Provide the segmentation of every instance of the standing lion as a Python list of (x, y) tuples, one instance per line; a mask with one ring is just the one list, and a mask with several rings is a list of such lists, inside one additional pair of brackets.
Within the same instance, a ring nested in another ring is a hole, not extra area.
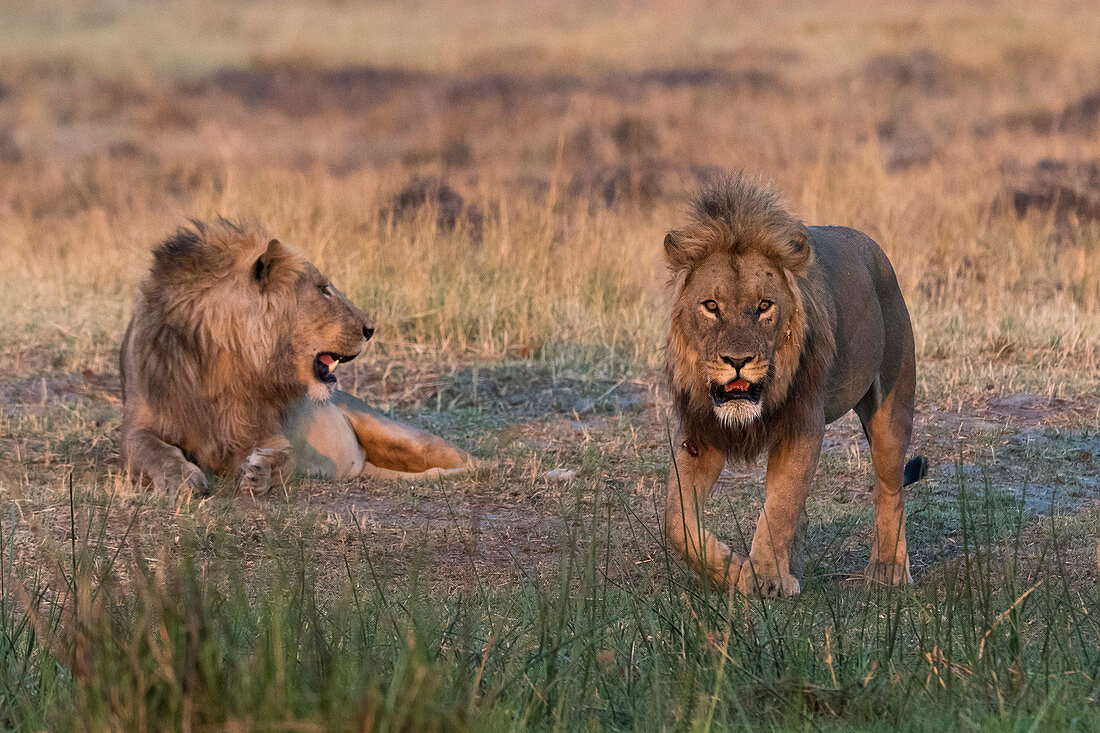
[(121, 451), (126, 465), (151, 479), (155, 487), (206, 492), (205, 470), (236, 475), (242, 488), (259, 494), (294, 473), (341, 479), (355, 476), (408, 477), (467, 471), (475, 464), (469, 455), (438, 437), (390, 420), (351, 395), (334, 389), (336, 367), (357, 357), (375, 331), (367, 317), (296, 251), (269, 237), (261, 228), (220, 219), (211, 225), (193, 221), (193, 228), (181, 228), (155, 250), (151, 271), (141, 286), (120, 352), (124, 407)]
[[(908, 312), (888, 258), (870, 238), (847, 227), (805, 226), (780, 207), (774, 195), (736, 175), (704, 189), (693, 202), (690, 221), (683, 228), (669, 232), (664, 241), (675, 296), (667, 345), (667, 373), (679, 422), (668, 486), (664, 530), (669, 543), (715, 585), (767, 596), (798, 594), (800, 586), (789, 570), (789, 550), (820, 454), (825, 425), (854, 409), (870, 444), (874, 473), (875, 534), (867, 577), (895, 584), (911, 582), (906, 542), (903, 487), (923, 476), (926, 464), (920, 457), (904, 463), (913, 421), (915, 380), (914, 340)], [(727, 459), (747, 461), (767, 452), (766, 495), (748, 558), (743, 560), (703, 527), (703, 506)]]

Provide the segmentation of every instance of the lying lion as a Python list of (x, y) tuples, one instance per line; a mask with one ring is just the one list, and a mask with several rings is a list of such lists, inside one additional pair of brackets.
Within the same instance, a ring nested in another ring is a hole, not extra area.
[(388, 419), (353, 396), (334, 389), (337, 367), (357, 357), (375, 331), (366, 316), (296, 251), (267, 236), (261, 229), (221, 219), (213, 224), (193, 222), (193, 228), (181, 228), (155, 251), (151, 272), (141, 286), (120, 352), (124, 407), (121, 451), (126, 465), (150, 478), (155, 487), (206, 492), (206, 471), (237, 475), (241, 488), (259, 494), (295, 473), (338, 480), (361, 475), (390, 478), (453, 474), (469, 470), (475, 463), (469, 455), (438, 437)]
[[(923, 458), (904, 463), (913, 421), (915, 380), (914, 341), (908, 312), (889, 261), (874, 241), (854, 230), (841, 227), (805, 227), (780, 207), (771, 193), (733, 176), (702, 191), (694, 201), (689, 224), (666, 235), (664, 246), (675, 295), (667, 344), (667, 373), (679, 422), (668, 485), (664, 530), (669, 543), (715, 585), (767, 596), (797, 594), (801, 588), (789, 570), (789, 551), (821, 450), (825, 425), (854, 409), (869, 441), (875, 476), (875, 534), (867, 576), (891, 583), (911, 582), (906, 544), (903, 486), (919, 479), (927, 468)], [(764, 505), (747, 559), (740, 558), (703, 526), (703, 506), (727, 459), (746, 461), (768, 454)]]

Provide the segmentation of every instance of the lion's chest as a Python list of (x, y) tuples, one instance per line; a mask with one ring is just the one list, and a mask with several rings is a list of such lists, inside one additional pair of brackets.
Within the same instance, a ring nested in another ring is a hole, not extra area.
[(211, 411), (202, 419), (188, 425), (187, 434), (181, 442), (181, 448), (192, 455), (197, 463), (205, 469), (218, 473), (232, 475), (251, 452), (263, 439), (278, 432), (280, 411), (278, 405), (265, 403), (259, 400), (220, 399), (213, 402)]

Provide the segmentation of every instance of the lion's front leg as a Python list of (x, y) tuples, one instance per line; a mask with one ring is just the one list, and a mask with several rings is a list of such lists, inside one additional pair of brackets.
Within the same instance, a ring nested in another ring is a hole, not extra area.
[(196, 495), (206, 495), (208, 491), (207, 481), (203, 472), (199, 467), (187, 459), (179, 447), (166, 443), (150, 429), (128, 426), (123, 429), (122, 450), (123, 457), (127, 466), (152, 480), (155, 490), (173, 492), (179, 489)]
[(824, 430), (824, 414), (819, 408), (810, 429), (780, 442), (770, 452), (767, 465), (765, 503), (754, 536), (749, 557), (742, 570), (738, 587), (744, 594), (771, 597), (797, 595), (800, 591), (799, 581), (790, 574), (790, 550), (820, 453)]
[(289, 441), (284, 436), (278, 435), (263, 441), (253, 449), (243, 462), (238, 472), (238, 490), (253, 495), (261, 495), (269, 491), (273, 485), (281, 483), (292, 475), (294, 467), (293, 449)]
[(697, 446), (687, 441), (681, 441), (674, 450), (668, 483), (665, 511), (664, 533), (668, 542), (692, 567), (717, 588), (724, 589), (736, 587), (743, 560), (711, 532), (703, 527), (703, 515), (705, 503), (725, 463), (724, 455), (714, 448)]

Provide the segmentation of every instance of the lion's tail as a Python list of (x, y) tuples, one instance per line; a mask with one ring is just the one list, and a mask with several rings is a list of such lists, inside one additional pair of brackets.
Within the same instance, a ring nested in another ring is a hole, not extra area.
[(915, 456), (906, 463), (903, 476), (903, 486), (909, 485), (926, 477), (928, 473), (929, 462), (925, 456)]

